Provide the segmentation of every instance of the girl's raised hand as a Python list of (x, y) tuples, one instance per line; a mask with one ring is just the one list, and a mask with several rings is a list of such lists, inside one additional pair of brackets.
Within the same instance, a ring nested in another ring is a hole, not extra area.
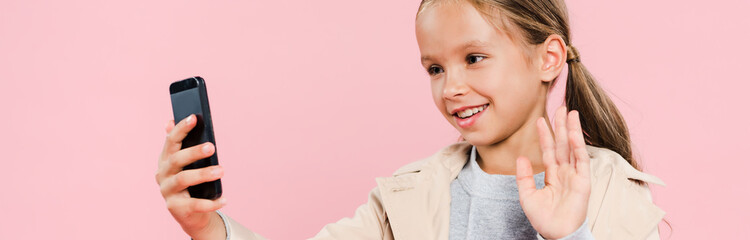
[(590, 179), (589, 156), (585, 146), (579, 115), (577, 111), (572, 111), (568, 114), (566, 107), (562, 107), (555, 113), (555, 137), (552, 136), (543, 117), (537, 120), (537, 127), (539, 134), (545, 168), (545, 187), (541, 189), (536, 189), (532, 168), (529, 159), (520, 156), (517, 161), (517, 170), (516, 174), (520, 201), (522, 208), (535, 230), (544, 237), (554, 239), (561, 238), (574, 232), (584, 223), (586, 216), (590, 191)]

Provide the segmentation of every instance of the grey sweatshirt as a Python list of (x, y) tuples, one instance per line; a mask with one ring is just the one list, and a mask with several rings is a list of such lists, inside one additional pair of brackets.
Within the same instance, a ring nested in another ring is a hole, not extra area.
[[(451, 200), (449, 236), (451, 240), (468, 239), (537, 239), (538, 234), (532, 226), (521, 208), (515, 176), (511, 175), (488, 174), (479, 167), (476, 158), (476, 148), (472, 147), (470, 158), (457, 177), (451, 184)], [(576, 231), (563, 238), (570, 240), (587, 240), (594, 239), (585, 221)], [(544, 171), (533, 176), (538, 190), (544, 187)]]

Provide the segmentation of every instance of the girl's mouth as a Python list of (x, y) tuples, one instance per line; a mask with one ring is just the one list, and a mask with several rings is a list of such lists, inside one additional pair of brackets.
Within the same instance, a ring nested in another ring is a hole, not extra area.
[(476, 120), (480, 117), (484, 110), (486, 110), (489, 106), (489, 104), (485, 104), (485, 105), (469, 108), (459, 111), (453, 114), (455, 120), (458, 126), (462, 128), (467, 128), (473, 125)]

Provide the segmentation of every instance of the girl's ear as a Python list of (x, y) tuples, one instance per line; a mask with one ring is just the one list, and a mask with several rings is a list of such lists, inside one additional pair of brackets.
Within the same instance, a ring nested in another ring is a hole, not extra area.
[(550, 82), (556, 78), (561, 72), (567, 58), (567, 46), (561, 37), (556, 34), (551, 34), (541, 45), (541, 64), (540, 75), (542, 82)]

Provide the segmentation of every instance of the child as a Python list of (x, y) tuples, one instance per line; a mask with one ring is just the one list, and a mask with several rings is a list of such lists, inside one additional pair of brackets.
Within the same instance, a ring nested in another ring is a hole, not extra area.
[[(433, 99), (439, 111), (461, 134), (463, 141), (446, 147), (431, 157), (403, 166), (391, 176), (377, 179), (378, 186), (370, 192), (369, 201), (357, 209), (354, 216), (325, 226), (315, 239), (659, 239), (657, 225), (665, 213), (652, 203), (647, 183), (664, 184), (657, 178), (640, 172), (632, 156), (628, 129), (616, 107), (588, 73), (571, 41), (566, 7), (562, 1), (520, 0), (423, 0), (417, 13), (416, 33), (421, 55), (421, 62), (430, 77)], [(180, 150), (181, 140), (196, 122), (192, 116), (167, 129), (169, 133), (156, 176), (169, 210), (186, 232), (195, 239), (264, 239), (216, 210), (223, 206), (224, 200), (191, 199), (185, 192), (186, 187), (220, 178), (223, 172), (219, 166), (181, 171), (185, 164), (214, 154), (210, 143)], [(550, 119), (546, 106), (556, 107), (548, 92), (564, 88), (564, 106), (557, 110), (554, 119)]]

